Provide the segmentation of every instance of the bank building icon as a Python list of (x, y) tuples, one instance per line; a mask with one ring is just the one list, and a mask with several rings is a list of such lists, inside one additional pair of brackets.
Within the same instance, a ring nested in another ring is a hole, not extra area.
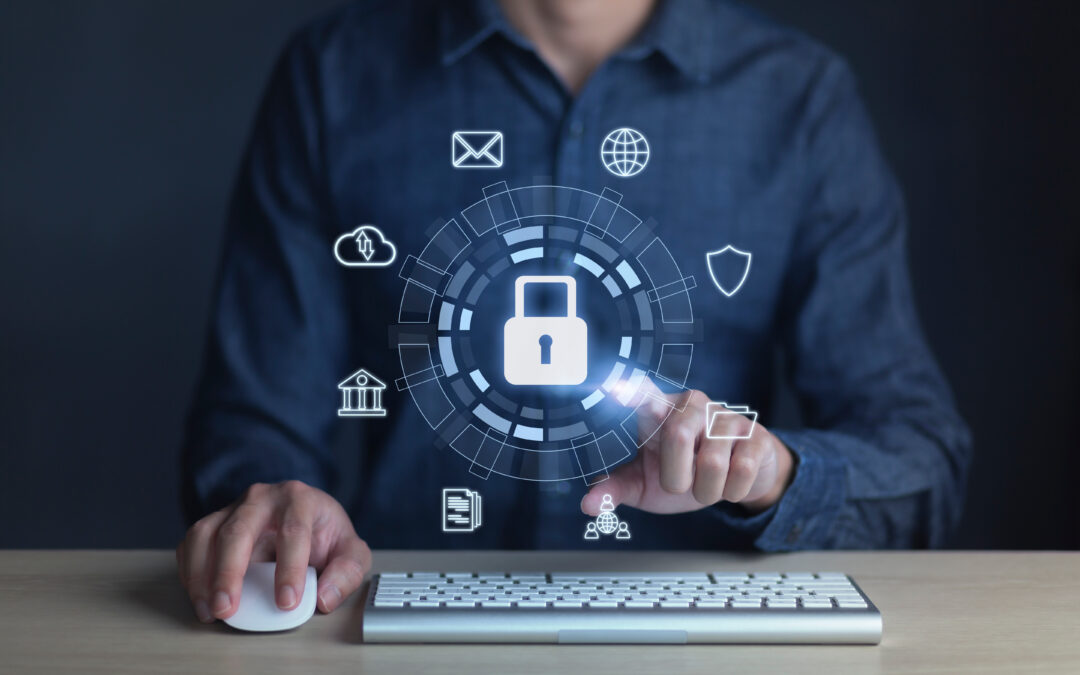
[(363, 368), (351, 375), (337, 386), (342, 393), (342, 403), (338, 415), (344, 417), (386, 417), (386, 412), (382, 402), (382, 395), (386, 385)]

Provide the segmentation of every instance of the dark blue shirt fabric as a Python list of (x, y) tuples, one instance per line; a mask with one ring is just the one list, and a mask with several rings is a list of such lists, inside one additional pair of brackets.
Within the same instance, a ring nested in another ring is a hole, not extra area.
[[(298, 479), (333, 492), (347, 470), (356, 492), (344, 505), (372, 547), (455, 548), (791, 549), (941, 546), (960, 515), (971, 441), (919, 328), (906, 267), (904, 206), (897, 184), (886, 166), (848, 67), (828, 50), (733, 3), (703, 0), (662, 1), (639, 37), (600, 67), (576, 96), (570, 93), (492, 2), (362, 2), (350, 5), (302, 30), (285, 49), (268, 86), (239, 172), (211, 319), (206, 360), (183, 451), (186, 510), (191, 519), (231, 502), (251, 483)], [(583, 482), (544, 483), (470, 475), (465, 459), (433, 445), (434, 435), (409, 397), (392, 385), (402, 372), (387, 330), (396, 320), (403, 286), (398, 265), (376, 270), (345, 269), (331, 256), (334, 240), (362, 223), (376, 223), (404, 256), (422, 250), (432, 224), (483, 198), (483, 188), (501, 180), (514, 187), (541, 183), (620, 192), (624, 206), (640, 217), (652, 217), (684, 273), (696, 277), (694, 308), (704, 330), (688, 384), (715, 399), (749, 404), (768, 428), (778, 379), (790, 382), (803, 422), (794, 429), (772, 429), (797, 457), (796, 475), (779, 503), (757, 515), (727, 502), (692, 513), (660, 516), (620, 507), (633, 540), (584, 542)], [(449, 159), (451, 133), (463, 129), (499, 129), (505, 134), (505, 165), (499, 170), (456, 170)], [(341, 419), (336, 384), (361, 366), (388, 382), (384, 419)], [(642, 131), (652, 146), (648, 167), (632, 179), (613, 176), (598, 159), (605, 133), (624, 125)], [(483, 495), (483, 525), (473, 534), (442, 534), (440, 504), (442, 487), (471, 486)], [(729, 245), (754, 252), (752, 271), (738, 295), (726, 299), (710, 284), (705, 252)]]

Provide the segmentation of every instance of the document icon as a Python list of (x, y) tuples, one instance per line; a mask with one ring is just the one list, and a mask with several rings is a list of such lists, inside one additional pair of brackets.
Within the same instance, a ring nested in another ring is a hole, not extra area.
[[(706, 436), (710, 439), (750, 439), (757, 419), (758, 413), (747, 406), (730, 406), (723, 402), (708, 402), (706, 408)], [(749, 425), (741, 424), (734, 427), (718, 423), (721, 416), (740, 416), (748, 419)]]
[(464, 488), (444, 488), (442, 492), (443, 496), (442, 512), (443, 518), (443, 532), (471, 532), (481, 526), (482, 522), (481, 512), (482, 504), (481, 496), (477, 493)]
[(503, 134), (499, 131), (455, 131), (452, 135), (452, 165), (456, 168), (462, 169), (475, 168), (500, 168), (503, 164)]

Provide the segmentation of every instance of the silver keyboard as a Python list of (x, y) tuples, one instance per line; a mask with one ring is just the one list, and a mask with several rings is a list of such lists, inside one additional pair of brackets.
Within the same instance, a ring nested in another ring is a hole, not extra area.
[(414, 572), (377, 574), (372, 580), (364, 615), (364, 640), (368, 642), (539, 642), (586, 643), (879, 643), (883, 626), (880, 613), (852, 579), (843, 573), (724, 572), (672, 574), (646, 573), (525, 573)]

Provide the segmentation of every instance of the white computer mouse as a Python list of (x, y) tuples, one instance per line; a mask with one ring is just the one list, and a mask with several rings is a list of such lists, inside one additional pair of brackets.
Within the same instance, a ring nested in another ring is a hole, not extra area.
[(309, 566), (301, 600), (295, 609), (289, 610), (281, 610), (276, 606), (274, 588), (276, 562), (256, 562), (250, 564), (243, 581), (241, 597), (238, 610), (224, 622), (238, 630), (257, 632), (282, 631), (296, 628), (309, 620), (315, 612), (317, 595), (317, 578), (315, 569)]

